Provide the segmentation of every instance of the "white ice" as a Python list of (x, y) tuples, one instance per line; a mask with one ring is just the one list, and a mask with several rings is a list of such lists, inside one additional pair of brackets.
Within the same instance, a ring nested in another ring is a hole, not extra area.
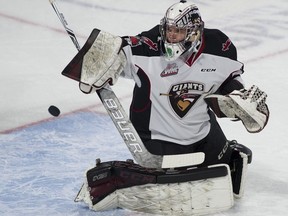
[[(0, 0), (0, 63), (1, 68), (0, 91), (0, 215), (126, 215), (146, 215), (125, 210), (118, 210), (98, 213), (90, 211), (86, 206), (74, 203), (73, 200), (84, 178), (85, 169), (92, 167), (96, 158), (100, 157), (102, 161), (113, 160), (124, 160), (132, 157), (115, 129), (96, 95), (85, 95), (79, 91), (77, 83), (61, 75), (61, 72), (77, 52), (73, 44), (63, 29), (48, 0)], [(255, 84), (268, 93), (267, 101), (271, 113), (268, 125), (260, 134), (249, 134), (241, 124), (225, 120), (219, 121), (228, 139), (235, 139), (251, 148), (253, 152), (253, 162), (249, 167), (245, 195), (242, 199), (236, 201), (235, 206), (229, 210), (215, 215), (220, 216), (286, 216), (288, 209), (288, 170), (286, 166), (288, 156), (287, 143), (287, 105), (288, 77), (287, 72), (288, 60), (288, 0), (233, 0), (196, 0), (207, 28), (219, 28), (227, 34), (238, 48), (238, 59), (245, 64), (245, 72), (243, 76), (247, 86)], [(98, 28), (119, 35), (134, 35), (159, 23), (167, 7), (177, 1), (167, 0), (57, 0), (58, 6), (65, 16), (70, 28), (74, 31), (79, 41), (83, 45), (93, 28)], [(130, 80), (121, 79), (113, 88), (127, 110), (133, 85)], [(61, 108), (61, 115), (57, 118), (51, 117), (47, 111), (48, 107), (53, 104)]]

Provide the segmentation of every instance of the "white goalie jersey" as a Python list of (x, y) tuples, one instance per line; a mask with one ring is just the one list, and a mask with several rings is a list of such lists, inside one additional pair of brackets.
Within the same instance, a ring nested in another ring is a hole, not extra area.
[(189, 54), (174, 61), (167, 61), (162, 57), (161, 44), (158, 40), (157, 31), (158, 27), (135, 37), (123, 37), (128, 42), (123, 48), (128, 60), (128, 64), (124, 70), (126, 76), (133, 77), (136, 73), (141, 83), (141, 87), (138, 83), (135, 87), (130, 113), (130, 117), (136, 129), (142, 137), (148, 137), (151, 139), (158, 139), (180, 144), (187, 145), (194, 143), (204, 138), (208, 133), (210, 129), (209, 117), (207, 104), (203, 98), (208, 94), (212, 94), (219, 90), (224, 83), (236, 78), (241, 81), (240, 75), (243, 73), (243, 64), (236, 60), (236, 49), (229, 39), (221, 32), (217, 30), (211, 30), (205, 29), (203, 38), (197, 52)]

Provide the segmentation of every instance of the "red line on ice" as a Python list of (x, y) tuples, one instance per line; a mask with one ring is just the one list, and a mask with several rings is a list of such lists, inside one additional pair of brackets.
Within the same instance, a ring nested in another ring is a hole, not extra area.
[[(45, 28), (58, 33), (67, 34), (63, 27), (63, 29), (56, 28), (46, 25), (38, 23), (31, 21), (18, 17), (6, 14), (0, 12), (0, 17), (11, 20), (16, 22), (38, 27)], [(76, 36), (82, 38), (86, 39), (87, 37), (79, 35)], [(60, 24), (60, 21), (59, 22)]]
[[(56, 120), (59, 118), (66, 117), (64, 116), (70, 115), (75, 113), (84, 112), (91, 112), (95, 113), (102, 114), (101, 112), (97, 112), (97, 107), (101, 106), (102, 104), (98, 103), (100, 104), (97, 104), (86, 107), (71, 111), (71, 112), (64, 113), (59, 115), (59, 117), (52, 117), (52, 116), (48, 118), (32, 122), (9, 129), (0, 131), (0, 134), (7, 134), (21, 130), (29, 127), (32, 126), (47, 122), (51, 121)], [(47, 114), (48, 112), (48, 106), (47, 108)], [(90, 110), (93, 109), (93, 111)]]

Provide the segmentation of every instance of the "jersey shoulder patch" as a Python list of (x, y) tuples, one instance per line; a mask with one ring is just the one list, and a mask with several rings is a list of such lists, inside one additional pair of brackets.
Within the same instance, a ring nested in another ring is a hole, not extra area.
[(147, 31), (141, 33), (135, 36), (126, 36), (122, 37), (123, 41), (123, 45), (124, 47), (128, 45), (131, 46), (132, 51), (133, 55), (148, 56), (159, 56), (161, 50), (159, 40), (160, 35), (159, 30), (159, 25), (158, 25)]
[(204, 31), (204, 35), (205, 47), (203, 52), (206, 53), (220, 56), (227, 57), (234, 60), (237, 60), (237, 52), (236, 48), (228, 36), (226, 35), (221, 31), (217, 29), (206, 29), (205, 27)]

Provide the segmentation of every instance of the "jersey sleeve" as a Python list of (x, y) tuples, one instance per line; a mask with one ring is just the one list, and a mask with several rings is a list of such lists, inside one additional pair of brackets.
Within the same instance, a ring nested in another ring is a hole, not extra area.
[(160, 49), (159, 46), (159, 39), (160, 35), (159, 30), (159, 25), (156, 25), (156, 26), (149, 30), (150, 31), (145, 31), (135, 36), (124, 36), (122, 37), (123, 41), (123, 48), (127, 47), (127, 46), (131, 48), (131, 53), (134, 55), (145, 56), (149, 57), (150, 56), (159, 56)]
[(127, 78), (133, 78), (135, 81), (135, 73), (136, 75), (138, 70), (137, 65), (137, 56), (145, 56), (149, 57), (153, 56), (157, 56), (161, 55), (161, 51), (159, 39), (160, 35), (159, 30), (159, 25), (157, 25), (151, 29), (147, 31), (145, 31), (135, 36), (122, 36), (123, 43), (122, 48), (125, 54), (127, 59), (127, 63), (125, 69), (124, 67), (124, 72), (123, 76)]
[[(204, 32), (205, 43), (205, 47), (204, 51), (205, 53), (218, 56), (231, 59), (232, 61), (236, 61), (239, 62), (237, 59), (237, 50), (235, 46), (229, 37), (221, 31), (217, 29), (205, 29)], [(241, 76), (244, 72), (244, 66), (241, 62), (242, 66), (239, 70), (235, 71), (231, 71), (231, 72), (230, 76), (226, 79), (217, 91), (216, 94), (218, 94), (225, 95), (230, 93), (234, 90), (239, 90), (244, 88), (244, 83), (241, 77)]]
[(225, 95), (229, 94), (233, 91), (235, 90), (239, 90), (244, 88), (244, 83), (241, 77), (239, 76), (236, 77), (223, 84), (219, 89), (218, 94)]
[(233, 60), (237, 61), (237, 50), (231, 39), (225, 34), (221, 31), (217, 29), (206, 29), (206, 27), (204, 31), (205, 45), (206, 43), (204, 52), (206, 53), (215, 55), (229, 58)]

